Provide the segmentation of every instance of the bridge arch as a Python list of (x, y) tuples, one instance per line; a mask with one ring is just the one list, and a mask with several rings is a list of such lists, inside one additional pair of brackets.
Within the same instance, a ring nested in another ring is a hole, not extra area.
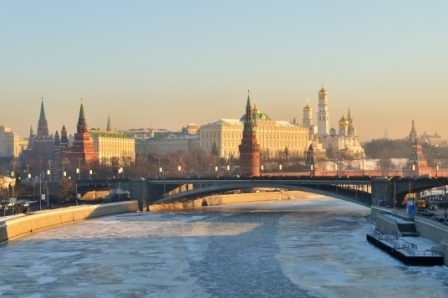
[(339, 187), (336, 185), (332, 187), (326, 186), (327, 187), (309, 185), (305, 186), (301, 185), (293, 185), (293, 184), (264, 181), (247, 181), (241, 182), (240, 181), (233, 183), (229, 183), (214, 185), (191, 189), (183, 192), (165, 196), (157, 200), (151, 202), (151, 204), (162, 204), (178, 202), (186, 202), (214, 195), (224, 194), (231, 191), (252, 189), (257, 188), (261, 188), (280, 189), (301, 191), (321, 195), (328, 196), (364, 206), (370, 207), (371, 203), (371, 198), (370, 193), (358, 190), (353, 190)]

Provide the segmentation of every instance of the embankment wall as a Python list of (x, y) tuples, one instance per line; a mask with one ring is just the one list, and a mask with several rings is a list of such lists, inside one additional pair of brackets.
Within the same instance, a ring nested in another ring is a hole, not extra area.
[(0, 242), (10, 240), (36, 231), (60, 225), (102, 216), (110, 215), (129, 212), (134, 212), (138, 211), (138, 202), (134, 200), (135, 201), (129, 201), (98, 205), (75, 206), (71, 207), (38, 212), (31, 214), (13, 218), (0, 223)]

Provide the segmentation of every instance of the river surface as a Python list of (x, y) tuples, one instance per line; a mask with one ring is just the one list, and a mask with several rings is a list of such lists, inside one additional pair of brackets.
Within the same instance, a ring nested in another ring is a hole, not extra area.
[(0, 245), (0, 296), (20, 297), (249, 297), (448, 297), (448, 266), (410, 267), (402, 264), (371, 245), (365, 239), (365, 234), (374, 228), (367, 216), (369, 209), (330, 198), (282, 201), (205, 208), (205, 213), (132, 213), (100, 218), (50, 229)]

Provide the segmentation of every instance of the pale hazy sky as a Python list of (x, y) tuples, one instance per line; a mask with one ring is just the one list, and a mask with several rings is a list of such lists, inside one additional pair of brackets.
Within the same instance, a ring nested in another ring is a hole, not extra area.
[(251, 89), (251, 97), (259, 108), (277, 120), (302, 119), (301, 111), (308, 97), (315, 113), (317, 108), (317, 92), (323, 82), (329, 92), (330, 121), (335, 127), (342, 114), (350, 107), (361, 140), (382, 137), (387, 128), (390, 137), (401, 137), (409, 133), (411, 120), (415, 119), (418, 132), (435, 132), (448, 137), (448, 108), (446, 90), (448, 86), (448, 1), (377, 0), (291, 1), (241, 1), (182, 0), (138, 1), (0, 0), (0, 125), (9, 126), (26, 137), (31, 124), (36, 130), (41, 96), (45, 97), (47, 119), (52, 133), (66, 123), (69, 133), (74, 133), (80, 97), (85, 97), (85, 108), (89, 127), (105, 127), (110, 114), (113, 127), (120, 129), (147, 127), (177, 129), (188, 123), (202, 124), (222, 118), (239, 118), (244, 111), (247, 89)]

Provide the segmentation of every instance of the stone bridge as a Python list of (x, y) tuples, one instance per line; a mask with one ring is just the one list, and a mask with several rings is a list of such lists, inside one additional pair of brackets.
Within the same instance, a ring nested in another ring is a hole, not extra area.
[(413, 193), (448, 184), (448, 178), (443, 177), (437, 178), (420, 177), (416, 178), (406, 177), (377, 177), (373, 178), (365, 176), (357, 177), (276, 177), (262, 177), (250, 179), (242, 178), (211, 178), (195, 179), (183, 178), (161, 179), (132, 179), (110, 180), (92, 180), (78, 181), (78, 186), (82, 191), (97, 189), (120, 187), (130, 191), (133, 197), (139, 200), (139, 208), (144, 211), (148, 205), (189, 201), (210, 195), (230, 193), (237, 191), (250, 191), (255, 188), (260, 188), (296, 190), (330, 196), (366, 206), (384, 206), (389, 207), (400, 206), (405, 195), (409, 192)]

